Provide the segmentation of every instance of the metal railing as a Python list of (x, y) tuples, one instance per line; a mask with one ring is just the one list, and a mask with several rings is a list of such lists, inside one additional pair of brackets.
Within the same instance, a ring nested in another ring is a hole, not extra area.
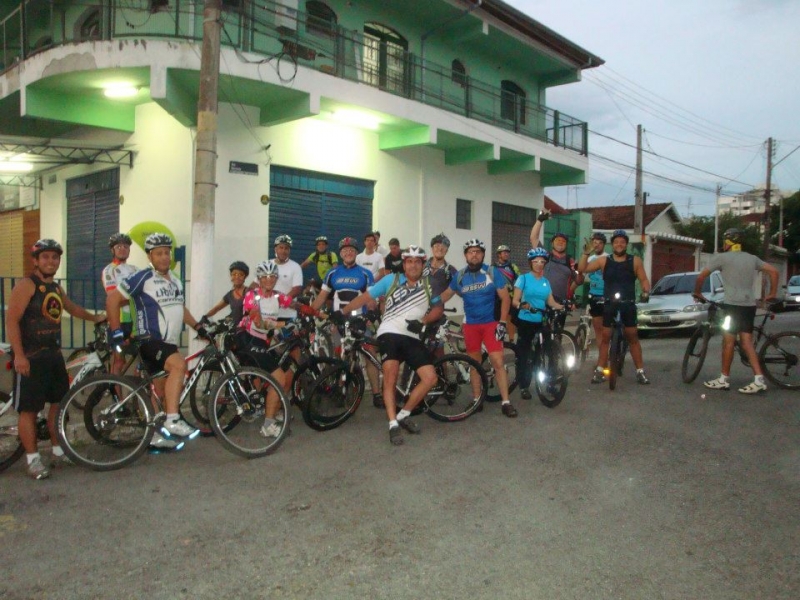
[[(293, 80), (298, 64), (316, 69), (336, 77), (361, 83), (557, 146), (587, 155), (588, 128), (586, 123), (515, 94), (501, 91), (499, 84), (479, 81), (463, 73), (421, 58), (390, 41), (315, 19), (304, 13), (269, 0), (257, 3), (230, 0), (224, 4), (222, 44), (243, 51), (262, 55), (286, 82)], [(0, 73), (36, 53), (58, 45), (89, 40), (108, 40), (120, 38), (164, 37), (198, 41), (202, 39), (202, 5), (196, 1), (172, 0), (172, 6), (161, 0), (107, 0), (96, 3), (58, 4), (48, 0), (25, 0), (0, 21), (1, 52)]]

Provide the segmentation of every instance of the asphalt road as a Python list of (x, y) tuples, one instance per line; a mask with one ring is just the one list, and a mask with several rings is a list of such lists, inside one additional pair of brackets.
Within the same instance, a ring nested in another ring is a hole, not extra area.
[[(63, 468), (40, 483), (26, 478), (21, 463), (0, 475), (0, 546), (5, 550), (0, 599), (40, 598), (387, 598), (422, 598), (797, 599), (800, 592), (800, 392), (772, 390), (759, 397), (703, 390), (700, 380), (690, 387), (680, 382), (680, 363), (686, 336), (647, 338), (643, 350), (652, 386), (638, 386), (627, 371), (615, 391), (589, 384), (589, 366), (572, 378), (566, 400), (554, 410), (513, 396), (521, 414), (515, 421), (502, 416), (496, 403), (464, 423), (442, 424), (420, 416), (423, 432), (398, 448), (390, 446), (384, 415), (366, 400), (353, 420), (327, 434), (310, 431), (296, 414), (292, 435), (273, 457), (249, 461), (228, 453), (213, 439), (199, 439), (177, 454), (145, 456), (130, 468), (99, 474), (76, 467)], [(717, 339), (701, 379), (719, 374)], [(734, 385), (745, 385), (752, 376), (737, 362), (732, 376)], [(782, 316), (774, 328), (800, 328), (799, 317)]]

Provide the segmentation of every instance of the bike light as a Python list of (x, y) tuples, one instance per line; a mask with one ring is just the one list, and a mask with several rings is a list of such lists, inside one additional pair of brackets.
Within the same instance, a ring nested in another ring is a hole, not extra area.
[(545, 381), (546, 377), (544, 371), (539, 371), (537, 374), (537, 378), (540, 383), (542, 383)]
[(607, 367), (602, 369), (604, 370), (602, 371), (604, 376), (608, 376), (612, 373), (611, 372), (610, 368)]
[(576, 361), (574, 355), (568, 355), (566, 360), (566, 364), (569, 369), (572, 369), (575, 365)]
[(723, 321), (722, 328), (726, 331), (730, 329), (731, 323), (731, 318), (729, 314), (727, 317), (726, 315)]

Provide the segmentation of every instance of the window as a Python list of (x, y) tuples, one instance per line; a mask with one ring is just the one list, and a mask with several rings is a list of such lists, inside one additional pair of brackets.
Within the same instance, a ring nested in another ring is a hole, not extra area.
[(462, 87), (466, 87), (467, 80), (466, 69), (463, 63), (460, 60), (456, 59), (451, 62), (451, 75), (452, 81)]
[(524, 90), (512, 81), (504, 79), (501, 83), (501, 118), (513, 121), (522, 125), (526, 123), (526, 105), (525, 107), (526, 94)]
[(305, 5), (307, 14), (306, 23), (306, 29), (308, 33), (312, 33), (321, 36), (333, 38), (335, 34), (335, 29), (338, 22), (337, 16), (333, 10), (323, 2), (312, 0), (308, 0)]
[(94, 7), (90, 7), (84, 14), (83, 18), (79, 19), (76, 27), (78, 40), (89, 40), (101, 38), (101, 9)]
[(472, 229), (472, 200), (457, 199), (456, 204), (456, 229)]
[(406, 86), (406, 53), (408, 46), (407, 40), (394, 30), (377, 23), (371, 22), (364, 25), (364, 39), (363, 78), (366, 83), (396, 93), (404, 93)]

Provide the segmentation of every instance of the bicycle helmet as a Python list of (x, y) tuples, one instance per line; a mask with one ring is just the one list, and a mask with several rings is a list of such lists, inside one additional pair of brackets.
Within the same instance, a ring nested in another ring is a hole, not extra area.
[(229, 272), (232, 272), (234, 270), (238, 270), (242, 272), (247, 276), (249, 275), (249, 268), (247, 264), (242, 261), (234, 261), (229, 267)]
[(108, 242), (109, 248), (113, 248), (115, 246), (119, 244), (132, 245), (132, 240), (130, 236), (124, 233), (120, 232), (114, 234), (110, 236)]
[(416, 245), (410, 245), (407, 249), (403, 251), (401, 255), (404, 260), (408, 258), (419, 258), (425, 261), (426, 257), (426, 253), (424, 249)]
[(289, 235), (283, 234), (276, 237), (274, 241), (274, 246), (281, 244), (287, 244), (291, 249), (293, 242), (292, 238)]
[(36, 258), (44, 251), (51, 250), (56, 252), (60, 257), (63, 253), (63, 248), (58, 242), (52, 239), (44, 238), (35, 242), (31, 249), (31, 255)]
[(603, 242), (604, 244), (607, 243), (607, 239), (606, 235), (600, 232), (595, 232), (591, 237), (592, 240), (599, 240)]
[(172, 247), (173, 241), (171, 237), (164, 233), (155, 232), (149, 235), (145, 241), (145, 250), (148, 254), (153, 249), (159, 247)]
[(257, 278), (268, 276), (278, 277), (279, 273), (277, 264), (272, 261), (262, 261), (256, 266), (255, 270), (255, 274)]
[(558, 238), (562, 238), (566, 242), (568, 242), (568, 236), (564, 233), (559, 231), (554, 234), (551, 238), (551, 244)]
[(496, 250), (496, 253), (507, 252), (505, 251), (510, 252), (511, 250), (509, 246), (505, 245), (499, 245)]
[(611, 242), (613, 243), (616, 238), (620, 237), (624, 238), (627, 242), (629, 241), (629, 237), (627, 233), (624, 229), (618, 229), (613, 232), (611, 236)]
[(742, 237), (743, 233), (741, 229), (735, 228), (729, 228), (724, 232), (723, 237), (724, 240), (728, 240), (736, 244), (740, 244)]
[(445, 247), (449, 248), (451, 243), (449, 238), (444, 234), (446, 233), (442, 232), (433, 237), (431, 240), (431, 246), (437, 243), (442, 243)]
[(536, 247), (528, 251), (527, 255), (528, 261), (538, 258), (543, 258), (547, 261), (549, 261), (549, 253), (545, 249), (540, 247)]
[(346, 237), (339, 241), (339, 251), (346, 247), (352, 247), (357, 253), (359, 249), (356, 239), (352, 237)]
[[(328, 240), (326, 236), (319, 236), (315, 239), (315, 243), (324, 242), (327, 244), (328, 242)], [(291, 246), (291, 241), (290, 244)]]
[(484, 242), (474, 238), (467, 241), (463, 246), (463, 251), (465, 254), (471, 248), (475, 247), (480, 249), (485, 252), (486, 248)]

